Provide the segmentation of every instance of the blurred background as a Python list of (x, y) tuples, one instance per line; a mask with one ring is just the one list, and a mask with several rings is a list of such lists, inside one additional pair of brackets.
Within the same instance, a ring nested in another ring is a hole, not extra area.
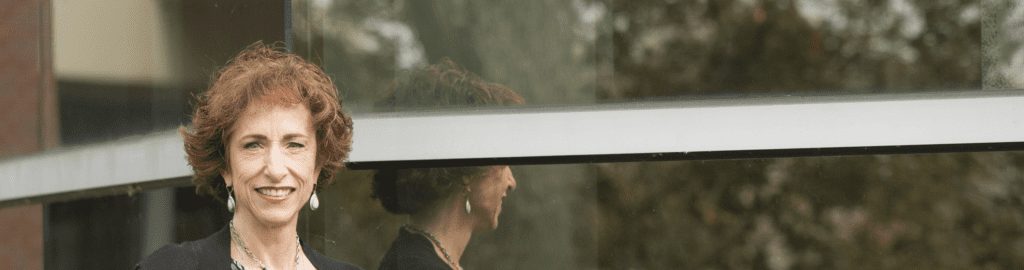
[[(1022, 89), (1024, 77), (1024, 1), (828, 0), (670, 0), (600, 1), (578, 0), (481, 1), (337, 0), (293, 1), (31, 1), (0, 1), (0, 75), (1, 159), (187, 126), (193, 95), (205, 91), (211, 73), (244, 47), (258, 40), (292, 45), (293, 51), (319, 64), (333, 77), (345, 99), (343, 106), (356, 115), (374, 114), (373, 102), (386, 97), (389, 85), (446, 56), (488, 81), (506, 85), (524, 97), (530, 106), (560, 106), (676, 100), (730, 99), (800, 95), (849, 95)], [(473, 236), (461, 264), (470, 269), (1024, 269), (1024, 152), (974, 152), (687, 161), (634, 162), (512, 166), (518, 186), (506, 199), (498, 230)], [(186, 178), (176, 180), (177, 187), (137, 190), (129, 188), (0, 210), (0, 254), (0, 269), (126, 269), (163, 244), (204, 238), (223, 226), (231, 215), (213, 198), (197, 196)], [(387, 213), (370, 195), (370, 170), (339, 172), (337, 182), (321, 194), (321, 210), (301, 212), (300, 233), (316, 249), (333, 258), (373, 269), (407, 218)]]

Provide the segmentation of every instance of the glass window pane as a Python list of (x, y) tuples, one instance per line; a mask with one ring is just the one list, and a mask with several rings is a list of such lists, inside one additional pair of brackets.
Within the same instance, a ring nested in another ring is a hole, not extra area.
[(104, 5), (91, 5), (69, 1), (53, 1), (54, 69), (59, 106), (61, 141), (64, 146), (85, 144), (176, 128), (189, 122), (195, 101), (194, 96), (208, 90), (210, 76), (246, 46), (261, 40), (267, 43), (284, 41), (284, 6), (234, 1), (216, 3), (207, 1), (150, 1), (136, 5), (131, 1), (112, 1)]
[(573, 1), (504, 1), (483, 3), (460, 1), (324, 1), (294, 4), (296, 49), (320, 60), (346, 94), (346, 104), (356, 112), (373, 112), (373, 103), (386, 97), (393, 82), (404, 82), (416, 71), (447, 57), (487, 81), (508, 86), (532, 105), (557, 105), (716, 97), (721, 98), (770, 95), (827, 95), (937, 91), (969, 91), (987, 89), (1017, 89), (1024, 85), (1016, 55), (1023, 51), (1018, 35), (1021, 4), (1014, 1), (817, 1)]
[[(374, 112), (373, 103), (388, 97), (393, 81), (405, 82), (416, 71), (447, 58), (486, 81), (507, 86), (524, 98), (527, 104), (592, 104), (595, 100), (595, 57), (594, 47), (597, 37), (595, 26), (601, 14), (583, 20), (578, 13), (580, 4), (606, 14), (609, 9), (600, 3), (576, 3), (569, 1), (500, 1), (496, 2), (454, 1), (323, 1), (306, 4), (295, 1), (296, 49), (301, 50), (306, 41), (315, 50), (309, 54), (316, 58), (322, 57), (325, 70), (332, 75), (345, 96), (345, 105), (357, 112)], [(307, 31), (303, 31), (306, 20), (312, 21)]]
[(609, 65), (613, 65), (614, 78), (608, 86), (598, 89), (603, 98), (612, 99), (732, 93), (826, 92), (831, 93), (883, 93), (979, 89), (982, 85), (982, 20), (986, 12), (996, 12), (982, 6), (980, 1), (839, 1), (613, 1), (610, 19), (612, 52)]
[[(511, 167), (517, 186), (504, 200), (497, 230), (474, 233), (460, 263), (466, 269), (932, 269), (1011, 269), (1024, 263), (1024, 195), (1024, 181), (1019, 170), (1024, 164), (1023, 152), (952, 153), (727, 160), (649, 162), (520, 166)], [(387, 213), (377, 200), (370, 198), (372, 171), (345, 171), (333, 185), (321, 193), (324, 247), (322, 251), (328, 256), (374, 270), (400, 227), (408, 222), (406, 216)]]

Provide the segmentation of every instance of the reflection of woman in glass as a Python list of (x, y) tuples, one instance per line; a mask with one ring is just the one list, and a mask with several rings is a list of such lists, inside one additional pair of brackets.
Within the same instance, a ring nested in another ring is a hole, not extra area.
[[(381, 261), (379, 269), (461, 269), (459, 262), (473, 232), (491, 230), (497, 227), (503, 197), (515, 187), (516, 183), (508, 166), (490, 166), (484, 167), (433, 168), (423, 169), (382, 170), (374, 176), (374, 195), (390, 213), (410, 215), (409, 223), (399, 230), (399, 234)], [(504, 86), (486, 82), (475, 75), (458, 68), (449, 60), (445, 59), (440, 63), (419, 72), (408, 83), (396, 86), (393, 96), (377, 104), (384, 109), (397, 109), (463, 106), (475, 106), (495, 104), (521, 104), (523, 99)]]
[(235, 213), (229, 225), (205, 239), (164, 246), (143, 260), (136, 268), (145, 269), (360, 269), (355, 266), (331, 260), (313, 250), (298, 237), (296, 230), (299, 210), (308, 202), (314, 211), (320, 203), (314, 191), (331, 183), (336, 170), (341, 168), (350, 148), (352, 122), (341, 110), (336, 88), (331, 79), (316, 66), (295, 55), (287, 54), (258, 42), (241, 53), (227, 66), (221, 69), (211, 89), (199, 98), (191, 132), (182, 129), (188, 160), (193, 169), (197, 191), (226, 200), (228, 209)]

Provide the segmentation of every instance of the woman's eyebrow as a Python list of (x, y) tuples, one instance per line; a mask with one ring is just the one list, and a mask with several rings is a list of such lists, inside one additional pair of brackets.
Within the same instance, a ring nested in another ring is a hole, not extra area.
[(306, 135), (297, 133), (291, 133), (284, 135), (283, 139), (286, 140), (288, 140), (296, 138), (302, 138), (307, 137)]
[[(261, 134), (248, 134), (239, 138), (239, 140), (243, 140), (251, 138), (257, 140), (267, 140), (267, 137)], [(283, 136), (283, 140), (290, 140), (296, 138), (303, 138), (307, 137), (306, 135), (297, 133), (291, 133)]]
[(261, 134), (247, 134), (249, 135), (245, 135), (239, 138), (240, 141), (245, 139), (250, 138), (257, 140), (267, 140), (267, 137)]

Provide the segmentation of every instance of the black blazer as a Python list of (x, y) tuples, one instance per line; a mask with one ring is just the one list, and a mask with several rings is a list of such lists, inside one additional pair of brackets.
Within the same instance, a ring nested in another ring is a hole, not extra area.
[(400, 227), (398, 236), (389, 248), (379, 265), (378, 270), (403, 270), (407, 269), (428, 270), (451, 270), (452, 268), (442, 259), (435, 253), (433, 243), (428, 239), (421, 235), (408, 232), (406, 229)]
[[(162, 247), (145, 258), (136, 265), (135, 269), (142, 269), (146, 270), (157, 269), (215, 269), (222, 270), (231, 269), (230, 236), (228, 226), (225, 227), (208, 237), (197, 241), (189, 241), (179, 244), (169, 244)], [(338, 262), (328, 258), (309, 247), (304, 241), (300, 241), (304, 252), (311, 263), (319, 270), (337, 269), (352, 270), (362, 270), (360, 267), (342, 262)]]

